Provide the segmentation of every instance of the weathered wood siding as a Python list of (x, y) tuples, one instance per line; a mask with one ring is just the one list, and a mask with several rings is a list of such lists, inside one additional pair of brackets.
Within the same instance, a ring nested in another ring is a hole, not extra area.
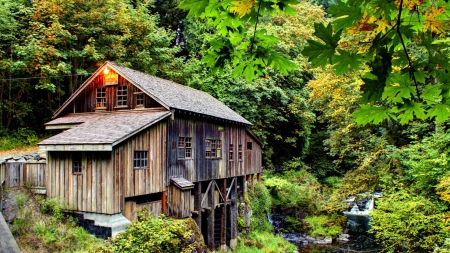
[(120, 202), (115, 189), (115, 182), (118, 176), (114, 173), (111, 152), (81, 152), (82, 172), (78, 174), (72, 173), (72, 157), (75, 152), (61, 152), (49, 151), (47, 155), (48, 166), (47, 187), (47, 195), (51, 198), (63, 198), (67, 207), (79, 211), (112, 214), (120, 212)]
[(46, 188), (46, 174), (47, 167), (46, 163), (35, 163), (13, 162), (8, 162), (0, 164), (0, 183), (5, 182), (5, 186), (10, 187), (16, 187), (25, 185), (25, 184), (33, 188)]
[(191, 206), (191, 194), (191, 190), (184, 190), (184, 191), (175, 186), (170, 186), (169, 188), (168, 199), (168, 212), (169, 216), (173, 216), (179, 218), (185, 218), (190, 216), (191, 215), (191, 211), (193, 208), (193, 206)]
[[(119, 75), (119, 85), (110, 85), (104, 86), (104, 75), (101, 73), (91, 81), (86, 88), (82, 90), (78, 96), (65, 108), (62, 114), (71, 113), (94, 112), (96, 108), (96, 96), (97, 88), (106, 87), (106, 111), (111, 111), (119, 109), (135, 109), (135, 92), (142, 92), (139, 89), (129, 82), (126, 79)], [(116, 106), (117, 102), (117, 96), (116, 98), (117, 88), (120, 85), (127, 85), (127, 106), (125, 107), (119, 108)], [(158, 107), (162, 106), (154, 100), (149, 97), (150, 96), (145, 95), (145, 108)]]
[[(128, 197), (143, 195), (165, 191), (165, 185), (166, 143), (167, 122), (161, 122), (156, 125), (151, 127), (114, 148), (114, 162), (115, 174), (119, 176), (114, 183), (117, 193), (121, 199)], [(142, 169), (134, 169), (133, 166), (134, 151), (148, 151), (148, 168)]]
[[(174, 120), (169, 121), (168, 138), (168, 159), (167, 164), (168, 172), (166, 181), (169, 185), (171, 177), (183, 177), (192, 182), (234, 177), (261, 172), (261, 148), (258, 142), (252, 139), (246, 132), (246, 126), (227, 122), (210, 119), (193, 115), (180, 113), (175, 112)], [(184, 137), (192, 137), (192, 158), (178, 159), (177, 154), (177, 144), (179, 136)], [(220, 139), (222, 143), (222, 154), (221, 158), (206, 158), (206, 139)], [(253, 150), (249, 153), (246, 149), (247, 142), (249, 138), (253, 143)], [(239, 153), (238, 148), (242, 144), (242, 159), (238, 158)], [(233, 144), (233, 156), (230, 158), (230, 144)]]

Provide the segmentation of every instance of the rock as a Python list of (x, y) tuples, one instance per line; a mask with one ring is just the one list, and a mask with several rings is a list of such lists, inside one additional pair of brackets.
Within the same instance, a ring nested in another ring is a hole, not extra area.
[(346, 242), (348, 242), (350, 239), (350, 235), (348, 234), (342, 234), (338, 236), (337, 241)]
[(315, 243), (318, 244), (331, 244), (332, 242), (332, 238), (330, 237), (320, 237), (316, 239)]
[(7, 161), (13, 158), (13, 156), (7, 156), (3, 157), (3, 160)]
[(38, 160), (42, 157), (39, 155), (39, 153), (36, 152), (32, 154), (32, 160)]
[(15, 160), (16, 160), (16, 161), (23, 158), (23, 156), (22, 155), (18, 155), (11, 158)]

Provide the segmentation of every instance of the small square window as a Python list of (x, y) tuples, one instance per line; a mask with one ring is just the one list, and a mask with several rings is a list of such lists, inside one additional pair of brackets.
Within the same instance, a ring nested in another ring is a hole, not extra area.
[(145, 95), (142, 93), (138, 93), (140, 94), (136, 94), (136, 107), (143, 107), (144, 105), (145, 99)]
[(81, 154), (77, 153), (73, 153), (72, 158), (72, 173), (75, 174), (81, 174), (82, 172), (82, 163)]
[(247, 142), (247, 150), (252, 150), (252, 142)]
[(106, 108), (106, 87), (101, 87), (103, 88), (97, 88), (96, 97), (96, 108)]
[(128, 97), (127, 86), (117, 86), (117, 106), (127, 106), (127, 101)]
[(205, 154), (206, 158), (219, 158), (223, 155), (221, 153), (222, 149), (221, 144), (221, 140), (217, 139), (207, 139), (205, 145), (205, 150), (206, 150)]
[(234, 152), (233, 148), (234, 148), (233, 144), (229, 144), (229, 160), (232, 161), (234, 160)]
[(133, 164), (134, 169), (139, 169), (148, 168), (147, 163), (148, 165), (148, 151), (135, 151), (134, 154), (134, 166)]
[(238, 160), (240, 160), (241, 162), (242, 158), (242, 146), (240, 143), (238, 146)]
[(192, 158), (192, 137), (179, 137), (178, 140), (178, 146), (177, 144), (178, 150), (178, 158), (181, 159)]

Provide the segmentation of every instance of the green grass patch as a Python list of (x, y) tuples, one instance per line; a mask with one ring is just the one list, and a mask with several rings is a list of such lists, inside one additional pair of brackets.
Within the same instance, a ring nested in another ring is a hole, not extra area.
[(281, 236), (276, 236), (272, 233), (268, 232), (261, 232), (255, 231), (250, 234), (248, 238), (239, 240), (237, 247), (235, 252), (244, 253), (267, 253), (290, 252), (294, 252), (297, 248), (292, 244), (283, 239)]
[(8, 150), (31, 147), (36, 145), (40, 140), (35, 132), (31, 130), (24, 128), (20, 128), (12, 132), (0, 129), (0, 151), (4, 151)]

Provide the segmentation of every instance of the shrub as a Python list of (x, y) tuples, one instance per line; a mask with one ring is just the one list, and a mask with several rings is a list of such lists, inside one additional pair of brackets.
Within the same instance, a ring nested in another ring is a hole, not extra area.
[(344, 217), (337, 215), (325, 216), (327, 215), (321, 215), (317, 216), (309, 216), (304, 219), (310, 226), (311, 228), (309, 233), (313, 236), (326, 236), (324, 237), (336, 236), (342, 233), (342, 230), (341, 225), (344, 221)]
[(162, 215), (158, 218), (153, 218), (153, 216), (148, 214), (148, 211), (144, 209), (143, 211), (139, 213), (137, 220), (130, 225), (125, 232), (121, 233), (114, 238), (109, 239), (110, 244), (103, 247), (99, 252), (187, 252), (185, 253), (192, 252), (195, 248), (193, 242), (198, 240), (194, 238), (194, 231), (191, 229), (187, 229), (185, 220), (170, 219)]
[(371, 230), (375, 235), (388, 250), (392, 252), (401, 248), (406, 249), (406, 252), (430, 252), (437, 246), (443, 243), (448, 234), (444, 229), (445, 225), (442, 218), (442, 211), (435, 204), (425, 197), (409, 193), (406, 189), (401, 189), (396, 192), (384, 195), (377, 203), (377, 207), (371, 215)]
[(253, 190), (248, 191), (247, 198), (247, 203), (251, 206), (252, 212), (251, 229), (254, 231), (272, 231), (273, 229), (270, 223), (268, 222), (267, 215), (270, 210), (271, 206), (271, 200), (269, 192), (267, 188), (261, 183), (256, 183)]

